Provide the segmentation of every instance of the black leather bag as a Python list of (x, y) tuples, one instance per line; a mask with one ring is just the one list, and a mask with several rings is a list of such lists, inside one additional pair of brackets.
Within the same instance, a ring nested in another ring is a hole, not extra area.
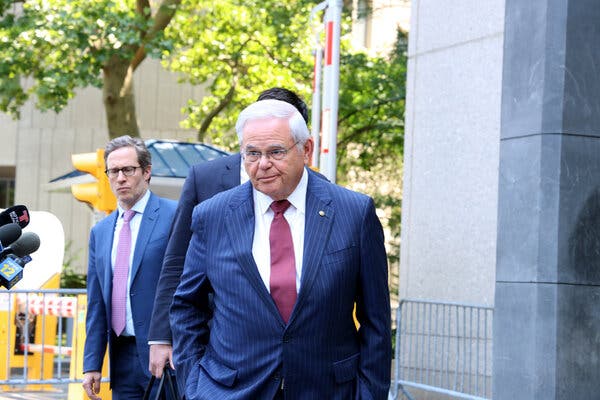
[[(165, 367), (161, 378), (158, 385), (158, 389), (155, 397), (151, 400), (181, 400), (181, 397), (179, 395), (176, 384), (169, 368)], [(145, 391), (143, 398), (143, 400), (150, 400), (150, 394), (151, 394), (153, 385), (156, 379), (156, 376), (151, 376)], [(168, 392), (171, 396), (166, 396)]]

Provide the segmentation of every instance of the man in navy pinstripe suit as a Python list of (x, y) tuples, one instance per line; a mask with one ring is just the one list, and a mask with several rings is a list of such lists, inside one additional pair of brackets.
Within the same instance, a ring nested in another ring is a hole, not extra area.
[[(236, 124), (244, 165), (251, 181), (219, 194), (195, 207), (192, 220), (193, 235), (187, 253), (181, 282), (176, 291), (170, 313), (175, 363), (179, 378), (184, 380), (186, 399), (386, 399), (390, 381), (391, 353), (390, 312), (386, 256), (382, 229), (372, 199), (317, 178), (304, 167), (312, 153), (313, 143), (303, 119), (293, 106), (276, 100), (264, 100), (248, 106), (240, 115)], [(289, 224), (295, 264), (295, 299), (289, 316), (283, 316), (270, 292), (271, 262), (269, 232), (274, 216), (270, 202), (286, 199), (292, 204), (283, 215)], [(355, 302), (360, 329), (355, 328), (352, 313)], [(212, 308), (208, 299), (212, 293)]]

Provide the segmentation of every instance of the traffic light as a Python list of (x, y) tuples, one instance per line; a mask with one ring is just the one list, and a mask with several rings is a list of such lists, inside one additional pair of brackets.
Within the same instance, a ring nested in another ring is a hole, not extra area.
[(72, 154), (72, 163), (76, 169), (90, 174), (96, 178), (98, 182), (75, 184), (71, 186), (71, 191), (73, 195), (77, 200), (90, 204), (94, 209), (108, 213), (116, 209), (116, 198), (111, 190), (108, 178), (105, 173), (104, 153), (104, 149), (99, 149), (94, 153)]

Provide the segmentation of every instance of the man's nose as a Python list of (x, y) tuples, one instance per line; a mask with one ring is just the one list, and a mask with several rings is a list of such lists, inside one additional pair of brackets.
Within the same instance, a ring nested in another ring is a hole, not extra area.
[(271, 159), (270, 158), (267, 154), (263, 153), (258, 161), (260, 169), (261, 168), (266, 169), (270, 167), (272, 163)]

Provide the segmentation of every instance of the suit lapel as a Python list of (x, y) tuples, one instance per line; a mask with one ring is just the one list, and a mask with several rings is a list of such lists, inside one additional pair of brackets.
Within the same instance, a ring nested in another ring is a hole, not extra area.
[(255, 218), (251, 184), (248, 182), (240, 187), (230, 204), (230, 209), (226, 216), (226, 223), (225, 224), (234, 255), (237, 259), (240, 266), (246, 275), (251, 285), (269, 309), (276, 317), (281, 318), (273, 301), (263, 282), (252, 254), (252, 249), (254, 233)]
[(234, 157), (227, 163), (222, 175), (222, 188), (226, 190), (233, 187), (240, 185), (240, 173), (241, 161), (241, 157), (238, 153), (237, 157)]
[(325, 181), (322, 181), (311, 174), (309, 178), (306, 201), (304, 252), (303, 256), (302, 269), (301, 285), (296, 304), (293, 312), (291, 316), (290, 323), (292, 323), (296, 314), (308, 297), (312, 286), (317, 275), (318, 275), (320, 263), (323, 256), (324, 250), (329, 240), (335, 214), (334, 209), (331, 203), (331, 198), (326, 187)]
[(143, 214), (141, 223), (139, 229), (132, 263), (131, 276), (131, 282), (133, 283), (137, 273), (139, 270), (143, 254), (150, 237), (153, 231), (158, 218), (157, 217), (159, 209), (159, 202), (157, 197), (151, 193), (151, 194)]

